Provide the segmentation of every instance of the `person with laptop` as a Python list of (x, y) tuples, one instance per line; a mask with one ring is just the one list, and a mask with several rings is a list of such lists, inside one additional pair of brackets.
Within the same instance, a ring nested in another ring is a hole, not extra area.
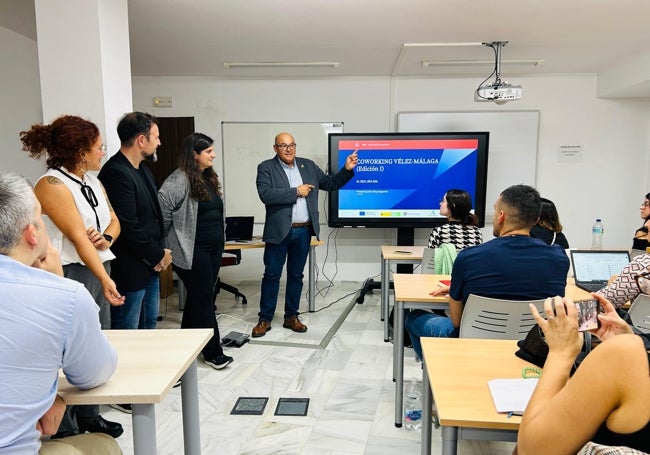
[(285, 262), (287, 263), (287, 282), (285, 294), (284, 322), (283, 327), (300, 333), (307, 331), (307, 327), (298, 317), (304, 267), (307, 260), (312, 235), (319, 236), (318, 190), (329, 191), (339, 189), (353, 177), (353, 171), (357, 164), (357, 154), (356, 150), (347, 157), (344, 167), (336, 175), (329, 175), (322, 171), (312, 160), (296, 157), (296, 142), (291, 134), (284, 132), (275, 136), (274, 149), (276, 156), (259, 164), (257, 169), (256, 186), (261, 201), (265, 204), (266, 214), (263, 236), (265, 244), (263, 260), (265, 268), (261, 286), (259, 321), (252, 331), (252, 337), (262, 337), (270, 330), (276, 307), (279, 290), (279, 284)]
[(548, 245), (541, 240), (530, 237), (530, 229), (535, 225), (540, 211), (541, 201), (538, 191), (528, 185), (515, 185), (503, 190), (494, 205), (493, 233), (495, 238), (480, 245), (467, 248), (459, 252), (452, 269), (450, 286), (445, 286), (433, 291), (432, 295), (449, 293), (449, 317), (420, 310), (413, 311), (406, 316), (406, 326), (418, 359), (422, 358), (420, 336), (446, 337), (457, 337), (464, 305), (470, 294), (494, 298), (514, 300), (531, 300), (564, 295), (569, 261), (563, 249), (557, 245)]
[(157, 194), (162, 213), (163, 229), (167, 246), (171, 249), (173, 269), (186, 287), (187, 294), (180, 328), (209, 328), (213, 330), (213, 336), (202, 351), (205, 363), (216, 369), (221, 369), (232, 363), (233, 358), (224, 354), (215, 313), (215, 305), (218, 277), (224, 249), (224, 216), (221, 186), (217, 175), (212, 166), (215, 156), (213, 139), (204, 134), (200, 133), (191, 133), (183, 142), (178, 160), (178, 167), (163, 183)]
[(612, 280), (603, 287), (596, 292), (605, 297), (617, 307), (623, 306), (626, 302), (631, 302), (641, 293), (650, 294), (650, 253), (644, 253), (634, 257), (628, 264), (624, 266), (621, 272)]

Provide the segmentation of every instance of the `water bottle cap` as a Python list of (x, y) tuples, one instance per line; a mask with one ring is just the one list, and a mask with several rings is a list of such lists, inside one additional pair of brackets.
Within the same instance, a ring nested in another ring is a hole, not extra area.
[(596, 222), (601, 222), (602, 221), (601, 218), (596, 218)]

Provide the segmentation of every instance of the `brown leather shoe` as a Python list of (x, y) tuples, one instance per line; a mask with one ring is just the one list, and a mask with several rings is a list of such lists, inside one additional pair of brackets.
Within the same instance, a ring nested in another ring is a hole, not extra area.
[(307, 326), (301, 322), (297, 315), (292, 317), (285, 319), (282, 327), (290, 329), (296, 332), (302, 333), (307, 331)]
[(267, 321), (263, 320), (260, 320), (257, 325), (253, 328), (252, 333), (252, 337), (261, 337), (265, 335), (270, 329), (271, 331), (271, 323)]

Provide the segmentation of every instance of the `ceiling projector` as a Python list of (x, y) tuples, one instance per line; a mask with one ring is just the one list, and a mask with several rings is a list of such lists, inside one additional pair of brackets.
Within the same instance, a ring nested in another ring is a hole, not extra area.
[(522, 87), (519, 85), (513, 85), (503, 82), (499, 84), (488, 84), (480, 86), (475, 92), (474, 96), (474, 100), (478, 102), (485, 101), (491, 101), (497, 104), (502, 104), (508, 101), (521, 99), (522, 95)]

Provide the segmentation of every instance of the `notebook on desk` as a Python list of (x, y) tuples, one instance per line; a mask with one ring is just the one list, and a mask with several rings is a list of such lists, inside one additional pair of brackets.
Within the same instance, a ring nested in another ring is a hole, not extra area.
[(589, 292), (593, 292), (597, 291), (607, 284), (612, 275), (619, 274), (625, 266), (629, 263), (630, 259), (629, 254), (627, 250), (571, 250), (571, 260), (576, 286)]
[(235, 216), (231, 217), (226, 217), (226, 227), (225, 229), (226, 241), (251, 241), (253, 237), (254, 216)]

